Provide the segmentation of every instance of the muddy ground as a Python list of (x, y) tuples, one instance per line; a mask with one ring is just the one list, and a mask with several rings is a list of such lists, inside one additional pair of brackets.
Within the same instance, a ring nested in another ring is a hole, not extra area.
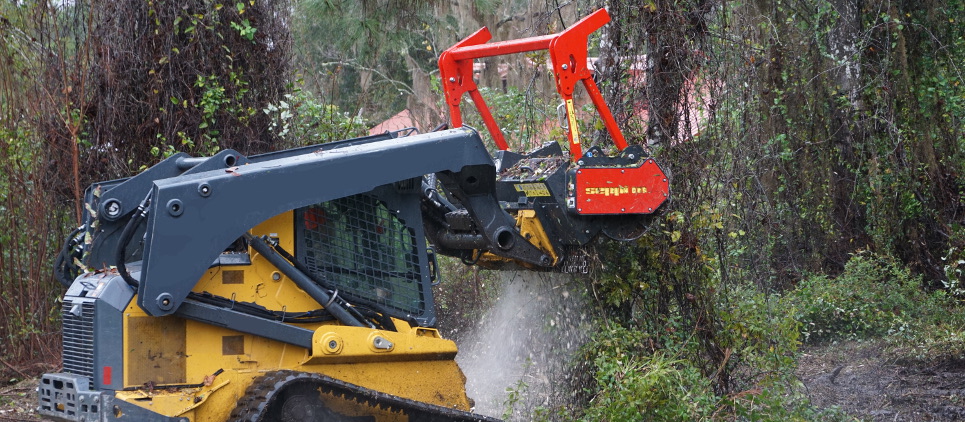
[[(924, 360), (903, 357), (880, 341), (844, 342), (832, 345), (806, 348), (800, 356), (798, 374), (805, 385), (814, 406), (822, 408), (835, 406), (861, 420), (874, 421), (965, 421), (965, 359), (943, 358)], [(0, 422), (13, 421), (37, 421), (41, 419), (34, 414), (36, 378), (40, 373), (57, 370), (44, 364), (34, 364), (22, 368), (0, 367)]]
[(958, 358), (941, 358), (926, 360), (903, 357), (901, 353), (890, 349), (881, 341), (845, 342), (833, 345), (807, 348), (799, 359), (798, 375), (804, 383), (813, 404), (821, 408), (836, 406), (859, 419), (873, 421), (965, 421), (965, 360)]

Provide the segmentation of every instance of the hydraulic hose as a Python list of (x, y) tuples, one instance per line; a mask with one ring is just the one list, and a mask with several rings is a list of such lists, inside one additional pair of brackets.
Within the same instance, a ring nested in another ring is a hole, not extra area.
[(137, 228), (149, 212), (149, 208), (151, 201), (151, 193), (150, 192), (140, 204), (125, 226), (119, 239), (115, 253), (115, 264), (118, 272), (125, 282), (136, 289), (138, 288), (139, 282), (131, 276), (126, 267), (126, 248), (132, 239)]
[(438, 192), (435, 185), (436, 183), (436, 179), (434, 173), (425, 178), (422, 182), (422, 187), (423, 196), (431, 201), (438, 208), (443, 208), (449, 212), (456, 211), (457, 207), (455, 206)]
[(71, 251), (78, 244), (78, 235), (86, 229), (86, 225), (81, 225), (72, 231), (65, 240), (64, 244), (55, 261), (54, 270), (54, 277), (66, 288), (72, 284), (73, 279), (68, 272), (76, 270), (76, 268), (70, 260), (70, 255)]
[[(320, 284), (327, 289), (334, 290), (334, 287), (329, 285), (323, 281), (321, 282), (312, 277), (311, 272), (306, 266), (299, 261), (290, 253), (275, 242), (271, 243), (266, 242), (274, 251), (294, 266), (296, 270), (300, 272), (313, 282), (317, 284)], [(367, 317), (354, 307), (347, 307), (345, 308), (356, 320), (365, 322), (368, 321)], [(340, 303), (344, 302), (337, 298), (336, 298)], [(372, 324), (366, 324), (372, 328)], [(337, 296), (337, 293), (332, 295), (333, 296)]]
[(261, 237), (254, 237), (246, 233), (244, 236), (250, 245), (280, 271), (342, 323), (349, 326), (364, 327), (368, 326), (335, 301), (335, 296), (331, 295), (319, 286), (304, 273), (300, 271), (277, 252)]

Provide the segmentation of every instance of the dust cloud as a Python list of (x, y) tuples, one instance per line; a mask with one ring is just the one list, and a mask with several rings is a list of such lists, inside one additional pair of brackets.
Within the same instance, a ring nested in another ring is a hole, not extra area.
[(459, 345), (460, 351), (456, 359), (467, 378), (467, 393), (476, 403), (476, 413), (513, 420), (530, 420), (529, 416), (539, 409), (555, 409), (567, 404), (573, 372), (579, 370), (576, 358), (580, 347), (586, 342), (590, 318), (583, 313), (583, 305), (586, 296), (584, 274), (566, 274), (516, 271), (501, 273), (501, 290), (493, 308), (486, 313)]

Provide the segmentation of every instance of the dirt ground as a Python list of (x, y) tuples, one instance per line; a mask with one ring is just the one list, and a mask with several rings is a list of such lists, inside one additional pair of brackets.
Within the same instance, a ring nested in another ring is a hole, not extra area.
[(38, 421), (42, 419), (35, 415), (37, 378), (33, 378), (10, 385), (6, 385), (0, 388), (0, 421)]
[[(805, 349), (799, 360), (798, 375), (805, 385), (814, 406), (822, 408), (836, 406), (861, 420), (874, 421), (965, 421), (965, 359), (941, 359), (926, 361), (900, 357), (879, 341), (847, 342)], [(0, 422), (15, 421), (41, 421), (35, 414), (37, 375), (57, 369), (44, 364), (34, 364), (24, 368), (0, 367)]]
[(13, 365), (4, 361), (0, 361), (4, 365), (0, 365), (0, 422), (15, 421), (38, 421), (42, 419), (35, 414), (36, 404), (36, 389), (38, 385), (38, 379), (41, 374), (48, 372), (55, 372), (59, 369), (55, 364), (39, 360), (34, 362), (30, 362)]
[(814, 406), (823, 408), (837, 406), (849, 414), (868, 421), (965, 421), (965, 360), (944, 358), (928, 361), (898, 357), (900, 353), (893, 352), (880, 341), (845, 342), (834, 345), (807, 348), (799, 360), (798, 375), (804, 383)]

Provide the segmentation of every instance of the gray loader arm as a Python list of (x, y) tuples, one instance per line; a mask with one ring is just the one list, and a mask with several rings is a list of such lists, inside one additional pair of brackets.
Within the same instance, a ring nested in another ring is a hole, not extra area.
[[(100, 204), (109, 204), (117, 198), (124, 198), (121, 214), (136, 214), (131, 199), (146, 196), (145, 186), (150, 189), (150, 201), (146, 209), (143, 260), (138, 288), (138, 305), (147, 313), (154, 316), (170, 315), (176, 311), (202, 275), (227, 247), (254, 226), (280, 213), (314, 204), (369, 191), (379, 186), (411, 180), (420, 183), (423, 175), (436, 173), (445, 179), (476, 220), (475, 224), (492, 253), (539, 265), (545, 264), (548, 258), (515, 231), (515, 220), (500, 208), (494, 191), (495, 165), (478, 135), (473, 129), (458, 129), (394, 138), (383, 135), (245, 158), (234, 151), (225, 151), (205, 160), (178, 155), (154, 167), (176, 168), (182, 172), (176, 176), (156, 178), (148, 183), (140, 176), (123, 181), (102, 194)], [(100, 244), (109, 245), (120, 230), (116, 228)], [(101, 205), (101, 215), (106, 217), (105, 207)], [(100, 257), (110, 265), (111, 257)], [(124, 217), (113, 219), (123, 223)]]

